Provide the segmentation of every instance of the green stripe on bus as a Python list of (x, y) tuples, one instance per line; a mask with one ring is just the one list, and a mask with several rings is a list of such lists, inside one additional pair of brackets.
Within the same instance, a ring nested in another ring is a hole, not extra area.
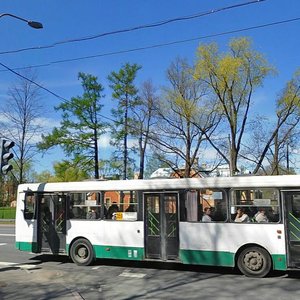
[(210, 251), (188, 250), (180, 250), (180, 260), (185, 264), (195, 264), (199, 265), (218, 266), (234, 266), (234, 254), (229, 252), (214, 251)]
[(93, 247), (94, 249), (96, 258), (104, 258), (117, 259), (138, 260), (143, 260), (144, 258), (144, 248), (130, 247), (112, 246), (108, 246), (110, 245), (104, 246), (94, 245)]
[(280, 270), (282, 271), (287, 270), (286, 255), (282, 255), (274, 254), (272, 255), (270, 256), (272, 256), (273, 264), (273, 269), (276, 270)]
[[(181, 261), (185, 264), (192, 264), (203, 265), (214, 266), (235, 267), (235, 254), (230, 252), (210, 251), (188, 250), (180, 250), (180, 257)], [(286, 259), (286, 255), (272, 254), (273, 268), (275, 270), (286, 270), (287, 268)]]
[(20, 250), (21, 251), (34, 252), (35, 254), (38, 250), (38, 246), (36, 242), (31, 243), (29, 242), (16, 242), (15, 245), (16, 249)]

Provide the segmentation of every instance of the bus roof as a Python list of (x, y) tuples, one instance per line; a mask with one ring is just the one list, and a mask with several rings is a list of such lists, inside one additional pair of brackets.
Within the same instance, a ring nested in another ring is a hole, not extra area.
[(293, 188), (300, 188), (300, 175), (280, 175), (278, 176), (245, 176), (223, 177), (194, 178), (170, 179), (124, 180), (104, 180), (100, 181), (96, 180), (76, 182), (37, 183), (29, 183), (19, 185), (18, 192), (30, 191), (35, 192), (57, 192), (61, 191), (70, 192), (99, 191), (112, 191), (147, 190), (173, 190), (207, 188), (257, 188), (270, 187)]

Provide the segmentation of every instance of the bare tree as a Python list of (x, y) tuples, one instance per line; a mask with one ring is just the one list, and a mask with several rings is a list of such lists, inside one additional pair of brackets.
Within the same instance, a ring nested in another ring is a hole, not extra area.
[[(276, 123), (272, 125), (272, 129), (267, 132), (263, 129), (268, 127), (261, 121), (257, 127), (259, 130), (254, 131), (255, 135), (251, 140), (252, 150), (247, 152), (248, 155), (244, 155), (244, 158), (252, 161), (255, 165), (252, 173), (257, 173), (260, 169), (264, 170), (266, 164), (268, 168), (268, 173), (277, 175), (282, 173), (283, 160), (287, 160), (287, 145), (292, 143), (299, 137), (299, 133), (297, 129), (300, 121), (300, 68), (294, 75), (292, 79), (287, 83), (280, 96), (277, 100)], [(257, 151), (253, 151), (253, 146), (258, 144), (259, 142), (260, 146), (256, 146)]]
[(158, 100), (155, 89), (152, 82), (149, 80), (144, 82), (143, 82), (138, 95), (139, 99), (138, 104), (134, 107), (132, 112), (133, 116), (131, 123), (132, 135), (138, 139), (139, 165), (138, 179), (144, 179), (145, 163), (146, 152), (149, 142), (150, 134), (152, 127), (154, 123), (155, 116), (154, 115), (156, 104)]
[[(161, 158), (181, 177), (190, 177), (194, 175), (192, 171), (198, 163), (198, 159), (201, 143), (206, 140), (205, 133), (213, 127), (208, 116), (207, 103), (205, 100), (205, 92), (202, 85), (199, 81), (194, 80), (192, 69), (189, 65), (186, 60), (177, 58), (171, 65), (167, 71), (167, 77), (170, 83), (170, 87), (165, 89), (163, 95), (156, 110), (157, 120), (155, 127), (151, 134), (151, 143), (155, 150), (156, 155)], [(182, 165), (184, 165), (184, 171), (182, 171)]]
[(26, 74), (27, 81), (25, 78), (21, 78), (9, 88), (7, 101), (2, 108), (1, 114), (2, 116), (0, 124), (3, 137), (14, 141), (15, 143), (14, 151), (16, 167), (15, 175), (19, 184), (25, 181), (25, 171), (32, 160), (33, 156), (37, 153), (36, 142), (41, 130), (41, 127), (38, 121), (41, 115), (42, 106), (40, 101), (41, 97), (38, 87), (32, 83), (37, 81), (37, 75), (32, 71), (28, 71)]

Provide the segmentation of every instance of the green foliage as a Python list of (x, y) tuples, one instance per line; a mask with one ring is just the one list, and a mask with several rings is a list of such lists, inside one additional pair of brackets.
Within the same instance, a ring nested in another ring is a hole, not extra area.
[(110, 86), (113, 90), (112, 97), (113, 99), (117, 100), (117, 107), (112, 109), (112, 114), (115, 120), (111, 127), (112, 140), (111, 144), (116, 147), (121, 149), (122, 154), (123, 166), (123, 179), (126, 179), (128, 175), (130, 159), (129, 156), (128, 137), (132, 130), (132, 126), (131, 125), (133, 121), (132, 116), (132, 112), (139, 103), (139, 99), (137, 95), (138, 90), (134, 84), (135, 77), (138, 71), (141, 67), (136, 64), (131, 65), (132, 64), (127, 63), (117, 72), (113, 72), (107, 77), (110, 82)]
[(300, 109), (300, 67), (294, 74), (292, 80), (288, 81), (283, 91), (281, 96), (278, 100), (277, 103), (277, 112), (283, 109), (285, 109), (289, 107), (293, 106), (298, 109), (297, 110), (298, 115), (299, 115)]
[(54, 182), (56, 181), (55, 178), (52, 173), (47, 170), (43, 171), (41, 173), (37, 174), (34, 175), (34, 181), (37, 182)]
[(89, 178), (88, 172), (80, 167), (69, 161), (65, 160), (64, 161), (55, 163), (54, 165), (55, 177), (55, 181), (61, 182), (80, 181)]
[(0, 219), (15, 219), (16, 212), (16, 208), (14, 207), (0, 207)]
[(39, 149), (46, 150), (54, 146), (61, 146), (68, 157), (72, 155), (75, 161), (81, 160), (81, 164), (84, 168), (84, 171), (88, 171), (91, 166), (94, 168), (96, 178), (99, 178), (98, 161), (98, 140), (101, 134), (105, 133), (106, 123), (101, 121), (100, 113), (103, 106), (101, 103), (101, 98), (105, 96), (102, 94), (104, 89), (102, 85), (97, 82), (97, 77), (83, 73), (79, 73), (78, 77), (81, 81), (84, 95), (71, 98), (71, 100), (62, 103), (55, 108), (63, 113), (59, 128), (54, 128), (51, 134), (46, 135), (42, 135), (42, 142), (38, 144)]
[[(248, 115), (252, 100), (252, 95), (256, 88), (262, 86), (264, 79), (270, 74), (274, 73), (274, 68), (268, 64), (263, 55), (254, 50), (251, 46), (251, 41), (246, 38), (235, 38), (229, 44), (229, 51), (224, 53), (220, 53), (218, 47), (215, 43), (199, 46), (197, 54), (198, 56), (194, 75), (196, 79), (205, 83), (212, 98), (215, 99), (216, 104), (225, 121), (224, 131), (227, 131), (230, 135), (230, 146), (224, 149), (223, 145), (218, 145), (210, 139), (210, 143), (227, 162), (231, 167), (232, 174), (238, 172), (237, 165), (238, 157), (246, 127)], [(228, 153), (230, 153), (230, 157), (228, 159)]]

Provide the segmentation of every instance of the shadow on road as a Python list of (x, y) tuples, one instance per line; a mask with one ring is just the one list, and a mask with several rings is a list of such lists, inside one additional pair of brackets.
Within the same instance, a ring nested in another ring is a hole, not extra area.
[[(239, 275), (243, 276), (240, 271), (236, 268), (228, 267), (208, 266), (198, 265), (185, 265), (180, 263), (170, 262), (162, 262), (153, 260), (149, 261), (134, 261), (111, 259), (98, 259), (94, 262), (93, 266), (111, 266), (141, 269), (147, 269), (170, 270), (188, 272), (195, 272), (211, 274), (215, 274), (226, 275), (224, 274), (233, 275)], [(73, 263), (71, 259), (67, 256), (63, 256), (48, 254), (43, 254), (31, 258), (31, 260), (35, 260), (35, 264), (42, 264), (48, 262), (54, 262), (60, 264), (68, 264)], [(300, 278), (300, 272), (294, 271), (287, 272), (277, 271), (272, 271), (267, 277), (277, 277), (284, 276), (292, 278)]]

